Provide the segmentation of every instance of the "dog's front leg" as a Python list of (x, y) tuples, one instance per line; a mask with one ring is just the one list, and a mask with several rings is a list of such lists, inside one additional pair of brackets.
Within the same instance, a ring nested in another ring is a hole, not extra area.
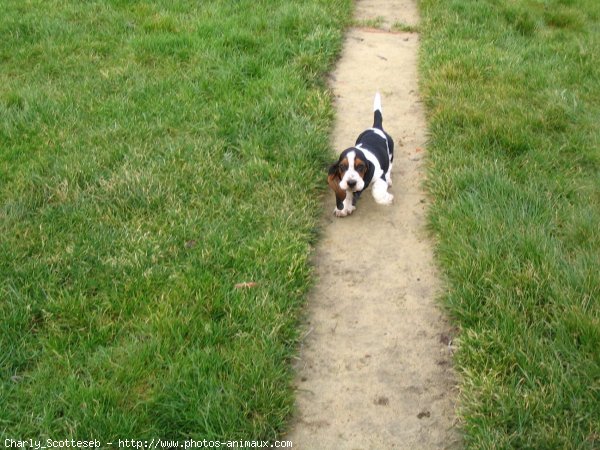
[(333, 213), (338, 217), (344, 217), (351, 214), (356, 209), (352, 202), (354, 197), (352, 191), (346, 191), (346, 196), (343, 202), (343, 209), (336, 208)]

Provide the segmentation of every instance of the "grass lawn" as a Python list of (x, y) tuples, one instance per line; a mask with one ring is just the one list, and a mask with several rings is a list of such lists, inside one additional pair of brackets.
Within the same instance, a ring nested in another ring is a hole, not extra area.
[(450, 288), (443, 299), (460, 330), (456, 364), (461, 376), (460, 406), (466, 444), (469, 448), (588, 449), (600, 447), (600, 4), (595, 0), (420, 0), (422, 15), (421, 88), (428, 110), (431, 135), (428, 186), (434, 201), (429, 220), (437, 237), (437, 255)]
[[(0, 413), (0, 438), (113, 439), (162, 437), (211, 439), (274, 438), (281, 429), (293, 405), (289, 360), (295, 346), (298, 309), (310, 284), (309, 250), (313, 242), (325, 173), (332, 108), (323, 79), (340, 49), (342, 28), (349, 19), (349, 0), (255, 1), (4, 0), (0, 17)], [(241, 282), (256, 282), (255, 288), (235, 288)]]

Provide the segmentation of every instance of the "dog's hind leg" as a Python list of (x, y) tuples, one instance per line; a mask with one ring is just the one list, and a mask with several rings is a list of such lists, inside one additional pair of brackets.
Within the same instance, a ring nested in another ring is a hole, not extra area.
[(389, 168), (385, 176), (385, 178), (389, 188), (390, 187), (392, 186), (392, 180), (391, 176), (392, 168), (392, 164), (391, 162)]
[(374, 199), (378, 204), (387, 205), (391, 204), (393, 200), (393, 195), (387, 192), (388, 187), (388, 183), (382, 179), (378, 177), (374, 182), (372, 189), (372, 194)]
[(392, 181), (391, 177), (392, 167), (394, 159), (394, 141), (392, 137), (386, 132), (384, 131), (387, 141), (388, 154), (390, 163), (389, 166), (387, 173), (385, 175), (386, 180), (388, 184), (388, 186), (392, 187)]

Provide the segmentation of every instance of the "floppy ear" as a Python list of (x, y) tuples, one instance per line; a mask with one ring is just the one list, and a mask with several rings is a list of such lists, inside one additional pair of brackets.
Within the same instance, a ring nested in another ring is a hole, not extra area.
[(336, 205), (339, 210), (344, 209), (343, 201), (345, 200), (346, 196), (345, 190), (341, 189), (340, 184), (341, 179), (339, 173), (338, 162), (329, 167), (328, 174), (328, 184), (335, 194), (336, 198)]
[(368, 186), (372, 179), (373, 178), (375, 169), (374, 164), (367, 160), (365, 162), (367, 169), (363, 178), (363, 179), (365, 183), (365, 187)]

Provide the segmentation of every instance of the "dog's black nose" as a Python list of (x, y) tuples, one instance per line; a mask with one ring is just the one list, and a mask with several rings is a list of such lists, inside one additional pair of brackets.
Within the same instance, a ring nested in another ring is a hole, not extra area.
[(352, 180), (350, 180), (347, 182), (348, 186), (352, 188), (356, 186), (357, 182), (358, 181)]

